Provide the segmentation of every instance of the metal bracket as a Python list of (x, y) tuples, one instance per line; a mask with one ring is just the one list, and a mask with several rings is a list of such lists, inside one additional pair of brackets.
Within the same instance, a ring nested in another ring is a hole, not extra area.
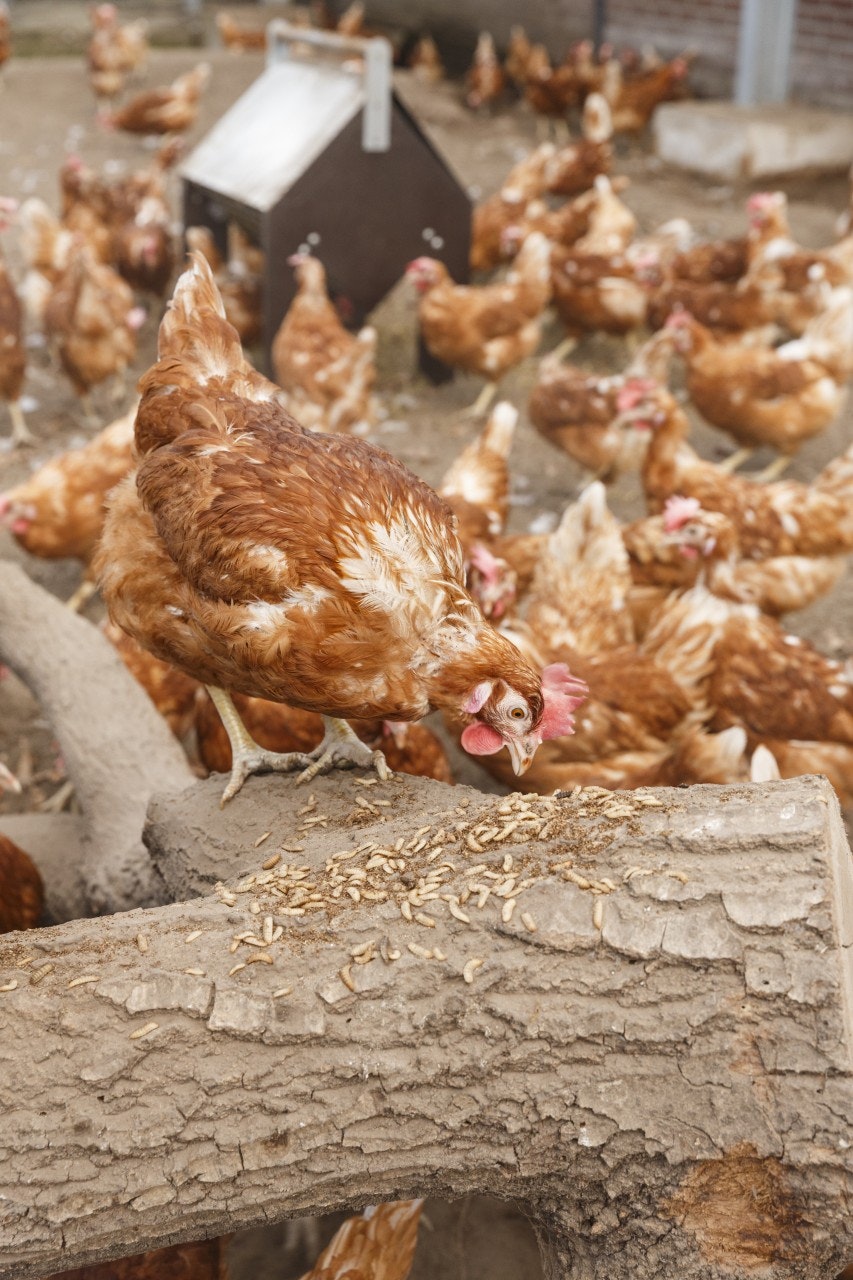
[[(295, 59), (294, 46), (305, 45), (318, 47), (326, 52), (355, 55), (361, 59), (360, 73), (363, 77), (365, 93), (362, 132), (362, 149), (368, 152), (382, 152), (390, 149), (392, 75), (392, 50), (390, 42), (382, 37), (363, 39), (297, 26), (280, 19), (275, 19), (267, 25), (267, 67)], [(344, 63), (343, 71), (349, 70)]]

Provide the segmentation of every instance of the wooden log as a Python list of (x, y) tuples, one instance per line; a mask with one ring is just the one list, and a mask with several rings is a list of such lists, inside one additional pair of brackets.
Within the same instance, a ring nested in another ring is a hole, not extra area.
[(540, 1234), (547, 1278), (720, 1280), (764, 1274), (779, 1280), (826, 1280), (849, 1259), (852, 1247), (850, 1121), (853, 1111), (850, 946), (853, 941), (853, 874), (835, 797), (825, 780), (615, 794), (591, 790), (563, 798), (496, 797), (399, 776), (385, 784), (343, 774), (302, 787), (283, 777), (253, 779), (223, 812), (219, 777), (154, 803), (146, 839), (168, 885), (202, 895), (181, 903), (0, 938), (0, 1278), (12, 1280), (279, 1219), (421, 1194), (451, 1198), (473, 1191), (522, 1202)]
[[(195, 780), (183, 752), (154, 706), (100, 632), (27, 577), (19, 565), (0, 560), (0, 657), (19, 675), (40, 702), (55, 731), (84, 816), (84, 860), (80, 873), (89, 907), (101, 913), (164, 901), (162, 886), (153, 874), (140, 835), (148, 802), (153, 792), (187, 787)], [(56, 902), (55, 910), (72, 915), (74, 904)]]

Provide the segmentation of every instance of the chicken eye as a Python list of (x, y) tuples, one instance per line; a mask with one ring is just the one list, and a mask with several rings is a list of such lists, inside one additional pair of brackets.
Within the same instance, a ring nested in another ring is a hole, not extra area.
[(509, 713), (512, 718), (517, 719), (525, 718), (526, 711), (520, 706), (514, 706)]

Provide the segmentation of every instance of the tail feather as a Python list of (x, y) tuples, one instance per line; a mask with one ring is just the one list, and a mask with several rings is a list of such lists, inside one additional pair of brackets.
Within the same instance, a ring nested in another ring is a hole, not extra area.
[(280, 389), (254, 370), (243, 354), (239, 335), (225, 317), (224, 306), (209, 263), (201, 252), (195, 251), (189, 255), (191, 261), (176, 283), (172, 299), (160, 325), (158, 340), (158, 362), (140, 379), (139, 388), (142, 399), (136, 421), (136, 442), (138, 451), (143, 454), (173, 439), (184, 427), (184, 416), (169, 411), (163, 404), (176, 389), (200, 393), (214, 383), (219, 394), (226, 392), (255, 402), (282, 401)]
[(372, 1277), (376, 1280), (404, 1280), (409, 1274), (414, 1258), (423, 1200), (384, 1203), (367, 1207), (361, 1215), (349, 1218), (345, 1221), (310, 1271), (303, 1276), (301, 1280), (332, 1280), (336, 1277)]
[(497, 533), (502, 529), (507, 515), (509, 492), (509, 478), (507, 464), (518, 416), (517, 410), (507, 402), (499, 402), (493, 410), (484, 428), (474, 440), (469, 443), (453, 462), (440, 483), (439, 492), (445, 497), (459, 496), (472, 505), (483, 508), (488, 514), (491, 533)]
[(163, 381), (163, 361), (169, 361), (186, 376), (202, 387), (215, 379), (239, 380), (239, 393), (257, 399), (245, 388), (244, 379), (249, 378), (274, 387), (254, 371), (244, 356), (238, 332), (226, 319), (224, 304), (210, 265), (202, 252), (192, 251), (189, 264), (176, 283), (172, 299), (161, 322), (158, 337), (158, 362), (140, 382), (142, 392)]

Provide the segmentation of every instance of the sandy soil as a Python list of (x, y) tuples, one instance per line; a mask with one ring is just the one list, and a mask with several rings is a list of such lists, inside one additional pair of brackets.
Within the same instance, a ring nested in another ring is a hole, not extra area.
[[(101, 131), (94, 122), (93, 103), (81, 58), (31, 58), (10, 63), (0, 101), (0, 195), (39, 195), (57, 208), (56, 172), (64, 155), (73, 150), (95, 165), (136, 166), (149, 155), (139, 140)], [(381, 393), (388, 415), (374, 436), (432, 483), (476, 429), (459, 415), (480, 389), (474, 379), (460, 377), (438, 389), (427, 384), (415, 372), (415, 303), (403, 284), (386, 299), (372, 318), (380, 333)], [(529, 1228), (511, 1208), (474, 1201), (432, 1206), (414, 1277), (536, 1277), (536, 1251)], [(462, 109), (457, 85), (427, 91), (409, 80), (401, 88), (474, 196), (495, 190), (505, 172), (536, 141), (535, 121), (520, 107), (476, 119)], [(632, 179), (625, 198), (646, 230), (677, 214), (688, 218), (701, 235), (739, 234), (744, 227), (743, 204), (749, 188), (711, 183), (661, 166), (646, 144), (620, 143), (617, 170)], [(513, 457), (513, 529), (522, 530), (543, 513), (557, 514), (576, 496), (583, 477), (577, 467), (536, 435), (523, 412), (538, 363), (533, 357), (508, 375), (501, 392), (522, 410)], [(32, 402), (29, 420), (38, 444), (14, 455), (0, 445), (0, 490), (8, 487), (61, 448), (82, 442), (90, 435), (68, 384), (52, 369), (43, 347), (33, 346), (26, 390)], [(5, 808), (35, 807), (55, 791), (61, 772), (50, 730), (27, 691), (12, 676), (0, 682), (0, 759), (34, 777), (23, 799), (5, 798)], [(786, 180), (794, 232), (808, 246), (832, 240), (834, 219), (847, 202), (847, 180), (840, 176)], [(849, 573), (831, 597), (789, 621), (790, 627), (833, 653), (850, 653), (853, 579)], [(261, 71), (261, 58), (206, 50), (215, 72), (191, 141), (198, 140)], [(298, 1250), (288, 1250), (282, 1227), (262, 1237), (252, 1232), (241, 1248), (240, 1275), (299, 1274)], [(68, 596), (79, 581), (79, 567), (72, 562), (38, 562), (24, 555), (6, 533), (0, 531), (0, 554), (25, 562), (33, 577), (59, 596)], [(789, 473), (805, 481), (850, 441), (853, 415), (849, 409), (831, 430), (804, 448)], [(586, 367), (609, 373), (627, 361), (624, 342), (596, 337), (580, 343), (573, 358)], [(198, 62), (198, 50), (156, 51), (148, 68), (147, 83), (164, 83)], [(619, 517), (630, 518), (643, 513), (637, 477), (626, 477), (611, 490), (610, 500)], [(135, 371), (140, 374), (152, 361), (158, 316), (153, 308), (144, 327)], [(731, 451), (727, 439), (700, 425), (695, 438), (701, 453), (715, 458)], [(483, 786), (484, 776), (474, 763), (464, 764), (464, 780)], [(3, 246), (14, 267), (20, 264), (13, 232)], [(115, 415), (107, 396), (95, 396), (105, 422)], [(542, 350), (555, 346), (562, 335), (555, 324), (546, 334)], [(101, 607), (94, 601), (88, 615), (97, 619)]]

